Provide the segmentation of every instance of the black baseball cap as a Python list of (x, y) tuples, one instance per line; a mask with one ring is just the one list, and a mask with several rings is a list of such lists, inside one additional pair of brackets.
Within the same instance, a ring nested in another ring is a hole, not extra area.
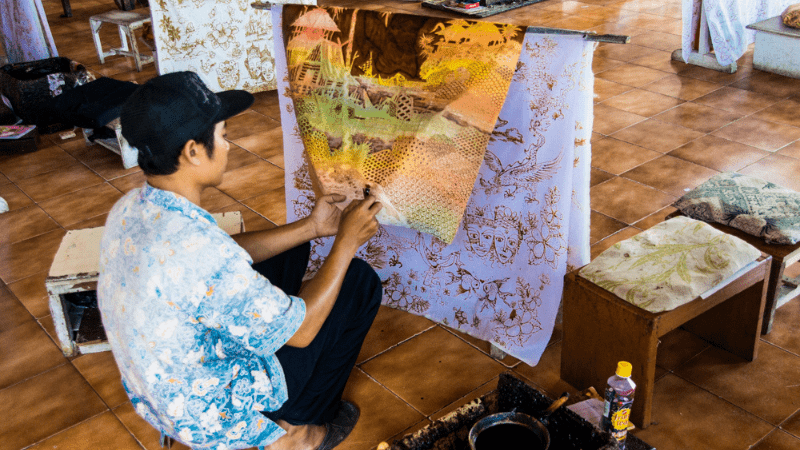
[(180, 148), (188, 141), (197, 137), (214, 124), (225, 120), (249, 108), (254, 101), (253, 95), (243, 90), (232, 90), (216, 93), (210, 90), (196, 73), (188, 71), (170, 73), (153, 78), (135, 90), (122, 106), (120, 120), (122, 134), (129, 144), (139, 150), (154, 154), (166, 154)]

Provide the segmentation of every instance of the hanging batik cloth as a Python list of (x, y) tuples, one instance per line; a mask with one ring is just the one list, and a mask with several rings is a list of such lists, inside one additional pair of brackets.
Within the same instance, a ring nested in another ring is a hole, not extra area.
[(290, 88), (300, 133), (315, 176), (323, 192), (345, 194), (349, 200), (363, 197), (363, 189), (368, 186), (384, 207), (377, 219), (382, 223), (409, 227), (431, 234), (449, 243), (455, 236), (519, 58), (525, 28), (511, 25), (340, 8), (286, 5), (282, 14)]
[[(357, 254), (378, 272), (384, 287), (383, 304), (419, 315), (491, 343), (530, 365), (536, 365), (550, 339), (562, 295), (564, 274), (589, 262), (589, 216), (590, 144), (593, 116), (593, 88), (592, 59), (594, 44), (578, 36), (525, 33), (521, 52), (506, 99), (490, 137), (485, 155), (456, 235), (449, 245), (436, 237), (410, 228), (386, 225)], [(279, 86), (284, 149), (287, 223), (306, 217), (315, 203), (316, 193), (294, 110), (285, 53), (276, 51), (276, 67)], [(333, 238), (312, 240), (309, 277), (316, 272), (330, 251)], [(284, 35), (277, 32), (281, 23), (280, 6), (273, 9), (276, 48), (284, 48)], [(387, 31), (381, 23), (366, 28), (367, 37)], [(441, 168), (438, 176), (444, 180), (454, 168)], [(397, 33), (406, 29), (398, 23)], [(392, 61), (374, 60), (387, 65)], [(353, 11), (339, 13), (352, 16)]]

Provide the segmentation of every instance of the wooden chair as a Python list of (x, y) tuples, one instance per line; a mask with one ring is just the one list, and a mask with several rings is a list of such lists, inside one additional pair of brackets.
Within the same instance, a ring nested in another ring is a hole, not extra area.
[(724, 282), (692, 300), (674, 309), (654, 314), (633, 304), (579, 275), (580, 268), (566, 275), (563, 302), (563, 332), (561, 366), (561, 378), (579, 390), (594, 386), (597, 390), (605, 388), (607, 379), (613, 373), (618, 361), (625, 360), (633, 365), (632, 377), (637, 387), (631, 415), (631, 421), (641, 428), (646, 428), (651, 422), (657, 348), (661, 337), (678, 327), (682, 327), (715, 345), (749, 361), (756, 359), (761, 329), (772, 257), (763, 253), (758, 259)]

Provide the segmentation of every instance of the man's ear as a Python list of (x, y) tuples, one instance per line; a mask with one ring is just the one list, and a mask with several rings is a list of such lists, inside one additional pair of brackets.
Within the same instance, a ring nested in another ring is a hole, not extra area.
[(199, 153), (201, 150), (200, 146), (193, 140), (188, 140), (184, 146), (181, 151), (180, 158), (181, 162), (195, 166), (202, 164), (199, 158)]

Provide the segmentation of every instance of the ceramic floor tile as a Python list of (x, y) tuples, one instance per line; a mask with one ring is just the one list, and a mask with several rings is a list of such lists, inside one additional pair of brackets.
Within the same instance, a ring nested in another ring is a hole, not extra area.
[(222, 184), (216, 188), (237, 200), (243, 200), (278, 188), (284, 186), (284, 174), (283, 170), (265, 161), (260, 162), (236, 169), (227, 171), (224, 176)]
[(563, 28), (579, 30), (588, 30), (605, 22), (605, 19), (587, 17), (583, 17), (579, 15), (570, 15), (556, 20), (548, 21), (544, 24), (548, 27), (557, 28)]
[(274, 223), (281, 225), (285, 224), (287, 220), (286, 211), (285, 189), (280, 187), (259, 195), (243, 200), (242, 203), (268, 219)]
[(593, 130), (604, 135), (609, 135), (642, 121), (646, 119), (646, 117), (624, 111), (601, 104), (594, 106), (594, 117)]
[(95, 216), (85, 220), (68, 225), (64, 227), (67, 230), (77, 230), (91, 228), (101, 227), (105, 225), (107, 218), (108, 214), (104, 214)]
[(660, 113), (675, 106), (684, 102), (684, 101), (676, 98), (640, 89), (635, 89), (616, 96), (603, 102), (603, 104), (625, 111), (647, 117)]
[(660, 210), (635, 222), (633, 226), (641, 230), (646, 230), (659, 223), (663, 222), (668, 215), (676, 211), (676, 207), (668, 206)]
[(121, 156), (99, 145), (93, 145), (91, 146), (83, 146), (79, 149), (71, 152), (73, 156), (106, 180), (111, 180), (142, 171), (138, 166), (127, 169), (124, 168)]
[(708, 94), (721, 88), (722, 85), (703, 81), (688, 77), (684, 77), (674, 74), (668, 74), (668, 75), (649, 84), (642, 86), (643, 89), (689, 101)]
[(648, 32), (650, 30), (647, 30), (624, 24), (614, 21), (595, 26), (589, 30), (601, 34), (607, 34), (626, 35), (631, 37)]
[(595, 259), (599, 255), (618, 242), (631, 238), (642, 232), (643, 231), (635, 227), (627, 227), (598, 242), (590, 247), (591, 253), (591, 259)]
[(142, 448), (137, 441), (127, 430), (119, 420), (111, 411), (107, 411), (45, 440), (29, 448), (31, 450), (57, 449), (62, 450), (78, 450), (107, 448), (117, 450), (138, 450)]
[(741, 118), (742, 114), (731, 112), (723, 111), (694, 103), (688, 102), (677, 106), (658, 115), (654, 116), (657, 120), (672, 123), (684, 127), (707, 133), (711, 132), (729, 124)]
[(800, 298), (795, 298), (776, 310), (774, 318), (772, 331), (769, 334), (762, 336), (762, 339), (772, 344), (800, 356), (800, 334), (797, 333), (796, 325), (800, 319)]
[(5, 185), (11, 183), (11, 181), (4, 175), (0, 174), (0, 186)]
[(107, 183), (98, 185), (53, 198), (40, 203), (41, 207), (62, 226), (66, 226), (83, 221), (96, 216), (108, 213), (116, 202), (123, 194), (111, 185)]
[(618, 61), (629, 62), (636, 59), (645, 57), (654, 53), (658, 50), (647, 46), (631, 44), (622, 45), (613, 43), (601, 43), (595, 51), (596, 56)]
[(595, 211), (591, 211), (590, 221), (591, 225), (590, 230), (590, 245), (594, 244), (607, 237), (621, 230), (627, 226), (626, 224), (615, 219)]
[(796, 437), (800, 438), (800, 410), (793, 415), (793, 416), (789, 418), (781, 424), (781, 428), (790, 433)]
[(771, 425), (710, 393), (672, 374), (667, 374), (655, 383), (653, 402), (653, 424), (646, 429), (635, 429), (632, 434), (649, 443), (657, 443), (658, 450), (683, 450), (692, 449), (715, 450), (746, 450), (773, 429)]
[(593, 143), (591, 166), (616, 175), (619, 175), (638, 166), (661, 156), (661, 153), (646, 149), (612, 138), (608, 138)]
[(687, 65), (680, 61), (675, 61), (671, 59), (671, 51), (657, 51), (648, 55), (638, 58), (629, 61), (630, 63), (673, 74), (677, 73), (685, 69)]
[(273, 90), (271, 91), (260, 92), (254, 94), (255, 99), (253, 104), (250, 109), (258, 112), (270, 118), (274, 121), (280, 123), (280, 109), (277, 90)]
[[(138, 415), (130, 402), (126, 402), (112, 411), (118, 419), (124, 426), (127, 431), (147, 450), (162, 450), (165, 448), (160, 445), (160, 433), (142, 418)], [(188, 447), (178, 442), (174, 442), (170, 450), (190, 450)]]
[(336, 449), (368, 449), (426, 418), (422, 414), (398, 398), (391, 392), (376, 382), (359, 369), (355, 369), (348, 380), (343, 397), (359, 406), (361, 413), (359, 421), (348, 438)]
[(785, 98), (797, 94), (800, 90), (800, 80), (790, 78), (767, 72), (755, 70), (747, 77), (732, 83), (731, 87), (748, 90), (764, 94)]
[(739, 172), (769, 181), (795, 191), (800, 191), (800, 180), (797, 176), (800, 170), (800, 160), (782, 155), (771, 154), (739, 171)]
[(0, 280), (6, 283), (11, 283), (49, 269), (57, 250), (66, 231), (61, 229), (57, 229), (38, 236), (11, 244), (0, 244)]
[(678, 73), (682, 76), (709, 82), (716, 83), (722, 85), (730, 85), (751, 75), (754, 70), (750, 67), (739, 67), (735, 73), (727, 73), (690, 64), (684, 69)]
[(631, 224), (672, 203), (677, 198), (652, 188), (622, 177), (618, 177), (591, 187), (591, 209), (627, 224)]
[(3, 369), (0, 373), (0, 391), (14, 384), (66, 363), (67, 361), (60, 349), (53, 343), (47, 334), (36, 321), (26, 321), (18, 326), (0, 333), (0, 342), (3, 342), (4, 349), (3, 354)]
[(592, 167), (590, 173), (590, 186), (594, 186), (615, 177), (614, 175), (596, 168)]
[(76, 164), (77, 160), (63, 150), (55, 146), (50, 146), (31, 153), (14, 155), (6, 158), (0, 159), (0, 172), (12, 181), (17, 181), (72, 165)]
[(798, 117), (797, 111), (800, 110), (800, 98), (796, 99), (789, 99), (783, 100), (760, 111), (753, 115), (754, 118), (800, 127), (800, 117)]
[(781, 430), (776, 429), (760, 442), (749, 450), (792, 450), (800, 448), (800, 438), (791, 435)]
[(260, 157), (235, 144), (230, 144), (228, 156), (227, 170), (232, 170), (252, 164), (261, 161)]
[(57, 174), (47, 173), (38, 175), (25, 179), (17, 181), (17, 186), (33, 200), (40, 203), (46, 200), (103, 183), (104, 179), (82, 164), (76, 163), (63, 168), (59, 169)]
[(536, 366), (530, 366), (523, 363), (514, 368), (513, 372), (520, 375), (540, 388), (551, 398), (556, 398), (566, 391), (573, 396), (578, 393), (577, 389), (561, 379), (560, 375), (561, 365), (561, 357), (562, 343), (558, 342), (547, 347), (540, 360)]
[(361, 363), (406, 340), (433, 327), (434, 323), (427, 318), (386, 306), (381, 306), (373, 324), (365, 339), (358, 357), (357, 362)]
[(773, 105), (782, 100), (778, 97), (725, 86), (708, 94), (693, 100), (696, 103), (732, 112), (742, 113), (748, 115), (764, 109)]
[(259, 156), (282, 168), (284, 167), (283, 150), (283, 130), (279, 125), (271, 130), (247, 136), (235, 141), (236, 145), (240, 146), (254, 154)]
[(799, 139), (800, 139), (800, 128), (773, 122), (769, 122), (750, 117), (746, 117), (720, 129), (712, 133), (713, 135), (725, 138), (729, 140), (738, 142), (771, 152), (775, 151)]
[(227, 139), (233, 141), (237, 140), (254, 133), (268, 131), (275, 127), (275, 121), (272, 119), (256, 111), (248, 110), (240, 114), (231, 118), (226, 121), (227, 129)]
[[(479, 350), (487, 356), (491, 356), (493, 344), (489, 342), (469, 335), (459, 330), (442, 325), (442, 328)], [(492, 358), (507, 368), (513, 368), (522, 361), (510, 355), (506, 354), (502, 359)]]
[(753, 414), (776, 426), (788, 418), (800, 408), (800, 390), (796, 388), (800, 356), (790, 353), (771, 345), (762, 343), (758, 349), (758, 356), (755, 361), (750, 362), (716, 347), (710, 347), (676, 370), (675, 374)]
[(429, 417), (430, 421), (436, 421), (463, 406), (479, 398), (496, 390), (498, 385), (499, 376), (490, 380), (464, 396), (454, 401)]
[(113, 409), (128, 401), (128, 397), (123, 387), (119, 370), (114, 359), (113, 354), (109, 351), (93, 353), (78, 356), (70, 361), (98, 394), (109, 408)]
[(21, 382), (0, 391), (0, 404), (4, 405), (4, 420), (0, 422), (0, 442), (4, 449), (20, 449), (35, 443), (71, 426), (79, 423), (102, 412), (107, 409), (102, 401), (71, 364), (64, 364), (53, 369)]
[(666, 153), (678, 147), (704, 135), (702, 132), (653, 119), (649, 119), (614, 133), (611, 137), (651, 150), (662, 153)]
[(45, 285), (45, 280), (48, 275), (48, 271), (42, 272), (14, 282), (7, 285), (8, 290), (23, 304), (33, 317), (40, 318), (50, 314), (49, 304), (47, 291)]
[(634, 89), (633, 87), (616, 83), (599, 78), (595, 78), (594, 89), (595, 97), (594, 99), (595, 103), (599, 103), (626, 92)]
[(670, 74), (646, 67), (630, 64), (626, 64), (603, 72), (597, 75), (597, 77), (618, 83), (636, 87), (641, 87), (657, 81), (669, 75)]
[(131, 190), (138, 187), (142, 187), (145, 182), (146, 178), (145, 174), (140, 171), (139, 172), (113, 179), (114, 180), (109, 181), (110, 184), (122, 192), (126, 193)]
[(712, 135), (707, 135), (669, 152), (669, 155), (702, 166), (721, 172), (735, 172), (767, 156), (769, 152)]
[(453, 399), (464, 395), (499, 374), (505, 368), (501, 364), (439, 327), (435, 327), (399, 345), (364, 363), (361, 367), (365, 372), (424, 414), (429, 415), (445, 406)]
[(207, 211), (217, 210), (226, 206), (237, 203), (237, 201), (216, 188), (212, 187), (207, 187), (201, 194), (200, 206)]
[(624, 177), (652, 187), (672, 195), (679, 197), (707, 180), (719, 172), (669, 155), (665, 155), (659, 158), (639, 166), (623, 174)]
[(796, 159), (800, 159), (800, 141), (797, 141), (780, 149), (777, 153), (781, 155), (791, 157)]
[[(622, 66), (626, 62), (608, 58), (604, 58), (599, 56), (594, 56), (592, 62), (592, 67), (593, 73), (598, 74), (616, 67)], [(595, 81), (599, 80), (595, 77)]]
[(27, 207), (13, 210), (0, 215), (0, 242), (8, 244), (31, 238), (49, 231), (59, 228), (59, 225), (48, 216), (42, 209), (34, 205)]
[(10, 211), (32, 205), (35, 203), (26, 194), (15, 185), (9, 182), (8, 184), (0, 185), (0, 198), (4, 199), (8, 205)]
[(659, 50), (669, 52), (681, 47), (681, 36), (656, 31), (635, 36), (631, 40), (631, 44)]

